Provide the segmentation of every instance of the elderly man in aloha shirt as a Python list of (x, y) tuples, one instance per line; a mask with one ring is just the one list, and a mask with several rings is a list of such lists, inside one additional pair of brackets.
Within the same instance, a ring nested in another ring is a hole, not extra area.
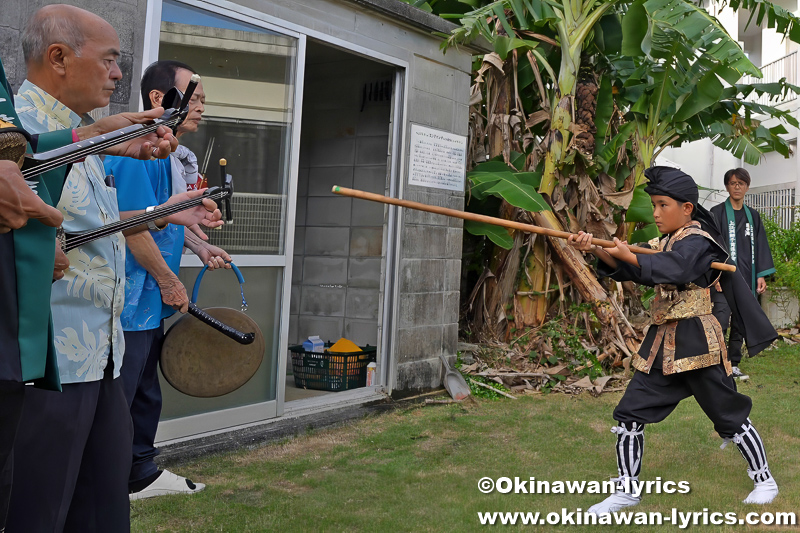
[[(112, 532), (129, 530), (129, 509), (127, 483), (131, 454), (132, 426), (119, 375), (125, 345), (120, 320), (124, 297), (124, 238), (117, 234), (78, 247), (67, 254), (71, 264), (63, 279), (53, 283), (51, 297), (55, 343), (62, 393), (27, 388), (19, 432), (15, 445), (14, 476), (7, 531), (51, 531)], [(121, 73), (116, 61), (119, 56), (119, 40), (115, 30), (103, 19), (82, 9), (64, 5), (50, 5), (35, 12), (22, 37), (28, 74), (14, 102), (23, 128), (32, 133), (74, 128), (83, 123), (82, 114), (107, 104)], [(102, 161), (91, 155), (82, 163), (73, 165), (57, 206), (64, 216), (64, 229), (69, 232), (99, 227), (119, 219), (115, 189), (106, 186)], [(48, 30), (52, 20), (66, 21), (78, 36), (72, 44), (55, 41)], [(203, 208), (188, 211), (184, 223), (192, 224), (205, 220), (218, 226), (219, 210), (209, 213)]]
[[(0, 255), (0, 307), (3, 311), (3, 318), (0, 322), (0, 448), (0, 531), (4, 531), (12, 487), (13, 444), (16, 438), (27, 382), (46, 389), (60, 390), (56, 357), (51, 328), (42, 325), (51, 323), (50, 300), (51, 279), (62, 279), (67, 257), (55, 253), (55, 230), (63, 221), (63, 214), (53, 205), (60, 196), (68, 168), (63, 166), (45, 173), (27, 183), (15, 161), (0, 160)], [(31, 136), (29, 147), (36, 153), (71, 144), (76, 139), (87, 139), (131, 124), (146, 122), (158, 116), (164, 109), (158, 109), (153, 112), (129, 113), (108, 117), (90, 126), (76, 130), (62, 130)], [(155, 135), (138, 138), (108, 149), (112, 153), (143, 159), (168, 156), (172, 143), (178, 141), (166, 127)], [(17, 130), (19, 122), (14, 107), (13, 96), (0, 61), (0, 133)]]

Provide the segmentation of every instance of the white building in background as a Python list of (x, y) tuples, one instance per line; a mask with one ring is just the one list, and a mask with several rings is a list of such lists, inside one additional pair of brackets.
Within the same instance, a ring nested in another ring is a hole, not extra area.
[[(776, 153), (767, 154), (757, 165), (750, 165), (712, 144), (710, 140), (697, 141), (677, 148), (666, 148), (656, 162), (664, 165), (666, 160), (674, 162), (695, 179), (700, 186), (711, 190), (701, 191), (701, 201), (707, 207), (712, 207), (728, 198), (722, 181), (726, 170), (738, 167), (746, 168), (753, 179), (746, 202), (768, 216), (777, 215), (784, 226), (791, 222), (793, 210), (785, 208), (796, 205), (797, 190), (800, 186), (800, 158), (797, 153), (798, 130), (786, 124), (789, 133), (787, 137), (794, 155), (787, 159)], [(774, 30), (759, 28), (754, 21), (748, 26), (749, 11), (742, 10), (737, 13), (728, 8), (719, 10), (719, 2), (709, 5), (709, 11), (717, 17), (731, 36), (736, 39), (751, 61), (762, 70), (763, 76), (762, 83), (776, 82), (785, 77), (788, 83), (797, 84), (800, 59), (799, 45), (783, 37)], [(777, 106), (792, 113), (800, 119), (800, 101), (796, 95), (790, 94), (784, 99), (778, 101)], [(798, 0), (778, 0), (774, 3), (798, 15)], [(768, 103), (765, 96), (760, 103)]]

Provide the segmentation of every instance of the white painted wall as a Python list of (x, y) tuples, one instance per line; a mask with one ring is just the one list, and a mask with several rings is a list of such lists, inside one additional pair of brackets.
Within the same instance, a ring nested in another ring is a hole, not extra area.
[(773, 29), (766, 28), (761, 31), (761, 65), (756, 66), (765, 65), (777, 60), (786, 55), (787, 51), (787, 44), (783, 37)]
[[(728, 169), (740, 167), (746, 168), (753, 179), (752, 188), (784, 186), (800, 188), (800, 159), (796, 155), (788, 159), (776, 153), (767, 154), (758, 165), (748, 165), (728, 152), (714, 146), (710, 140), (702, 140), (675, 148), (666, 148), (655, 162), (660, 165), (666, 159), (677, 165), (694, 178), (698, 185), (716, 191), (700, 191), (701, 202), (707, 206), (712, 206), (724, 200), (727, 196), (723, 182), (724, 174)], [(708, 8), (711, 13), (715, 15), (732, 37), (744, 45), (750, 59), (759, 67), (776, 60), (798, 48), (794, 43), (790, 44), (773, 30), (745, 27), (748, 13), (734, 13), (730, 8), (720, 9), (720, 2), (714, 2)], [(798, 0), (783, 0), (776, 3), (797, 14)], [(795, 116), (800, 116), (798, 109), (798, 100), (783, 105), (788, 110), (794, 110)], [(786, 138), (790, 140), (797, 140), (797, 130), (787, 126), (789, 133)], [(796, 68), (800, 67), (799, 59)]]
[(700, 188), (713, 189), (719, 192), (708, 191), (701, 189), (700, 194), (701, 203), (708, 207), (715, 205), (723, 200), (728, 196), (725, 192), (723, 182), (724, 174), (727, 170), (742, 166), (740, 160), (729, 153), (714, 146), (710, 140), (701, 140), (676, 148), (668, 148), (664, 150), (657, 160), (657, 164), (661, 164), (662, 158), (666, 158), (679, 166), (683, 171), (692, 176)]

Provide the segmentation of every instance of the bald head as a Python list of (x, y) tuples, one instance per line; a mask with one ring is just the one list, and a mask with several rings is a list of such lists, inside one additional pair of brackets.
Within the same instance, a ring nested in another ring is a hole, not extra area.
[(87, 24), (100, 24), (108, 26), (107, 22), (98, 16), (87, 11), (76, 7), (62, 4), (56, 4), (43, 7), (36, 11), (28, 22), (22, 36), (22, 44), (25, 62), (29, 65), (41, 63), (49, 46), (57, 43), (70, 47), (78, 56), (86, 39), (86, 30)]
[(79, 114), (107, 105), (115, 86), (115, 81), (122, 78), (117, 62), (120, 53), (119, 39), (113, 27), (101, 17), (78, 7), (62, 4), (56, 4), (43, 7), (34, 13), (23, 32), (23, 50), (30, 81), (40, 87)]

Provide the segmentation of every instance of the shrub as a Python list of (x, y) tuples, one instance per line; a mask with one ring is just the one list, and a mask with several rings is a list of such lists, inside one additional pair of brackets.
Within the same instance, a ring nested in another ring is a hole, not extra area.
[(788, 229), (782, 229), (772, 218), (762, 217), (776, 270), (771, 284), (776, 287), (786, 288), (786, 292), (778, 291), (771, 291), (771, 300), (785, 312), (789, 309), (791, 298), (800, 301), (800, 220), (795, 220)]

